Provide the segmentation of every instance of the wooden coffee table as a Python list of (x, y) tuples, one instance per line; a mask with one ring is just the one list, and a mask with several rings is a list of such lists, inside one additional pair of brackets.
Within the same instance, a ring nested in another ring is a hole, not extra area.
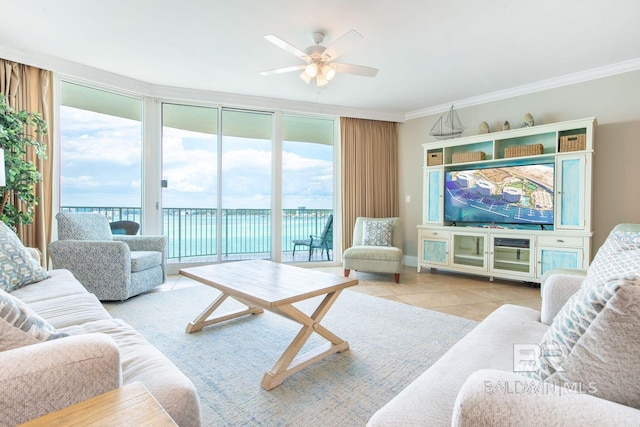
[[(345, 278), (336, 275), (263, 260), (257, 261), (243, 261), (180, 269), (180, 274), (210, 286), (222, 292), (203, 312), (187, 325), (186, 330), (189, 333), (201, 330), (203, 327), (245, 315), (262, 313), (264, 309), (268, 310), (301, 324), (301, 329), (270, 371), (264, 375), (261, 384), (268, 391), (279, 385), (288, 377), (300, 370), (335, 353), (349, 349), (349, 344), (325, 328), (320, 323), (336, 300), (343, 289), (358, 284), (358, 280)], [(228, 296), (246, 305), (246, 309), (215, 317), (210, 317), (214, 311), (220, 307)], [(292, 304), (322, 295), (326, 295), (311, 315), (306, 314)], [(325, 338), (328, 343), (306, 353), (298, 355), (302, 347), (314, 332)]]

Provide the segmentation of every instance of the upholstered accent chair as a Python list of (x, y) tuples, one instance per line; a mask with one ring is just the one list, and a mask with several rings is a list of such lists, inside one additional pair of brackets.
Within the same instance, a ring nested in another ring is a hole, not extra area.
[(384, 273), (393, 273), (395, 282), (398, 283), (402, 266), (403, 248), (403, 238), (400, 218), (396, 217), (388, 218), (375, 218), (357, 217), (354, 227), (352, 246), (344, 252), (343, 259), (344, 276), (348, 277), (351, 270)]
[(58, 239), (48, 246), (54, 269), (68, 269), (84, 287), (103, 301), (124, 300), (164, 283), (167, 273), (167, 240), (165, 236), (147, 236), (113, 235), (106, 216), (97, 213), (58, 213), (56, 217), (58, 225)]

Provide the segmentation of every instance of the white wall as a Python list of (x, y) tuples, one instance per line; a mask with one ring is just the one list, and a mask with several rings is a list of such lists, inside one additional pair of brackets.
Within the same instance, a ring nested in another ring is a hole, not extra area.
[[(614, 225), (624, 222), (640, 223), (640, 70), (618, 75), (457, 110), (459, 116), (466, 129), (462, 136), (477, 135), (479, 124), (483, 121), (489, 123), (491, 130), (501, 130), (503, 122), (508, 119), (512, 128), (517, 128), (525, 113), (531, 112), (537, 125), (591, 117), (596, 117), (598, 122), (595, 131), (594, 151), (593, 219), (594, 229), (593, 251), (598, 249)], [(441, 114), (408, 120), (399, 126), (399, 172), (400, 215), (403, 220), (405, 239), (404, 255), (414, 259), (417, 255), (417, 226), (422, 220), (422, 171), (423, 143), (436, 142), (428, 132)], [(411, 203), (405, 203), (405, 195), (411, 196)]]

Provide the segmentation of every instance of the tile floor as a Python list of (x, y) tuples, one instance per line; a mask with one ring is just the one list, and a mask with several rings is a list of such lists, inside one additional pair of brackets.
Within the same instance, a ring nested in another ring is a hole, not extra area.
[[(374, 296), (470, 319), (480, 321), (502, 304), (515, 304), (533, 308), (539, 310), (541, 302), (539, 287), (525, 283), (496, 279), (492, 282), (486, 277), (467, 275), (424, 269), (419, 274), (414, 267), (404, 267), (398, 285), (394, 281), (392, 275), (357, 272), (351, 271), (352, 277), (357, 277), (360, 281), (359, 285), (349, 289)], [(192, 286), (197, 283), (183, 276), (171, 275), (165, 284), (155, 289), (160, 291)], [(342, 267), (317, 267), (318, 270), (342, 275)]]

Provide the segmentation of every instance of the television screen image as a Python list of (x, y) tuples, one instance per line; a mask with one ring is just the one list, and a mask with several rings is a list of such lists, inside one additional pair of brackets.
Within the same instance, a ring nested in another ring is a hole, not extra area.
[(446, 221), (466, 223), (553, 225), (554, 209), (553, 205), (554, 195), (554, 163), (545, 163), (489, 168), (481, 168), (446, 172), (444, 208)]

